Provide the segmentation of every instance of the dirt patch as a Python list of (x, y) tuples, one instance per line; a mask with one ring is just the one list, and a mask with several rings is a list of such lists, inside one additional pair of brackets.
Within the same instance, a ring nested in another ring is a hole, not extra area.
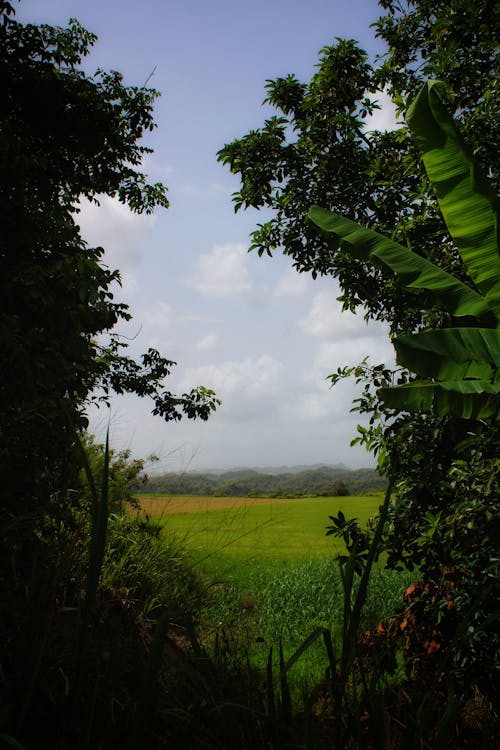
[(139, 514), (154, 516), (204, 512), (212, 510), (231, 508), (249, 507), (260, 505), (280, 504), (290, 502), (289, 498), (257, 498), (223, 497), (179, 496), (168, 497), (141, 495), (136, 497), (140, 509)]

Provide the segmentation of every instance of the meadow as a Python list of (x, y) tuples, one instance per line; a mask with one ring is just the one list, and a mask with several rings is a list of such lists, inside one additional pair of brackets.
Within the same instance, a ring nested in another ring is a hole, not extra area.
[(183, 536), (196, 559), (207, 558), (226, 559), (291, 562), (314, 559), (324, 559), (339, 551), (343, 546), (335, 537), (326, 537), (325, 527), (330, 523), (329, 516), (334, 515), (340, 510), (349, 518), (356, 517), (363, 526), (368, 519), (376, 515), (383, 498), (380, 492), (372, 495), (344, 497), (307, 497), (298, 499), (161, 496), (148, 495), (138, 497), (142, 512), (160, 519), (167, 532)]
[[(330, 629), (335, 644), (340, 642), (343, 616), (343, 592), (337, 556), (345, 550), (342, 540), (326, 533), (330, 515), (336, 515), (340, 509), (349, 518), (356, 517), (363, 525), (378, 512), (383, 497), (376, 492), (372, 495), (343, 497), (313, 497), (289, 499), (140, 496), (140, 510), (161, 523), (167, 539), (181, 543), (188, 549), (193, 565), (207, 578), (209, 593), (203, 617), (203, 637), (209, 646), (222, 632), (226, 646), (241, 663), (250, 662), (254, 668), (263, 670), (270, 648), (282, 643), (286, 659), (294, 652), (313, 630), (319, 627)], [(362, 618), (362, 629), (374, 627), (385, 616), (391, 614), (401, 601), (403, 589), (411, 582), (407, 575), (385, 570), (379, 564), (372, 572), (368, 595)], [(292, 690), (298, 697), (306, 686), (310, 686), (322, 678), (326, 663), (323, 645), (318, 640), (293, 668)]]

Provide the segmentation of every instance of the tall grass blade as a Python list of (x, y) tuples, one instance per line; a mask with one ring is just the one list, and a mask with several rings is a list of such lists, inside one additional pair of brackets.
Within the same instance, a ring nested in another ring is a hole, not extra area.
[(343, 617), (341, 668), (342, 682), (346, 676), (352, 660), (352, 629), (351, 625), (352, 615), (352, 597), (355, 569), (358, 546), (355, 542), (347, 560), (344, 566), (340, 563), (340, 567), (344, 592)]
[[(68, 727), (81, 716), (84, 709), (82, 702), (84, 681), (86, 669), (85, 656), (88, 642), (90, 617), (96, 601), (98, 586), (105, 555), (106, 539), (108, 519), (109, 463), (109, 426), (106, 435), (101, 491), (99, 495), (84, 444), (79, 433), (74, 427), (77, 442), (79, 446), (83, 465), (91, 496), (91, 528), (85, 597), (83, 605), (79, 608), (76, 639), (76, 657), (77, 667), (74, 685), (71, 695), (68, 716)], [(87, 723), (84, 735), (90, 737), (94, 721), (93, 717), (94, 713), (92, 709), (87, 715)]]
[(358, 633), (362, 610), (366, 601), (369, 581), (373, 565), (380, 552), (380, 547), (384, 528), (387, 518), (392, 488), (391, 484), (388, 485), (383, 505), (381, 507), (378, 521), (374, 536), (369, 549), (367, 558), (361, 578), (359, 586), (351, 612), (350, 627), (350, 631), (349, 635), (352, 642), (356, 639)]
[(136, 742), (135, 746), (140, 747), (138, 743), (146, 725), (148, 717), (152, 710), (154, 691), (159, 670), (161, 665), (164, 646), (170, 622), (168, 613), (164, 612), (160, 618), (156, 627), (141, 681), (138, 694), (137, 707), (135, 719), (134, 734)]
[(95, 721), (95, 717), (99, 688), (99, 679), (97, 679), (94, 685), (90, 701), (86, 702), (87, 715), (84, 737), (80, 745), (81, 750), (90, 750), (93, 748), (92, 739)]
[(267, 711), (270, 718), (274, 723), (276, 715), (276, 709), (274, 689), (273, 678), (273, 647), (271, 646), (268, 654), (266, 668), (266, 683), (267, 705)]
[(9, 747), (14, 748), (14, 750), (27, 750), (25, 746), (21, 744), (18, 740), (9, 735), (4, 734), (0, 734), (0, 741)]
[(39, 678), (42, 672), (42, 668), (48, 643), (48, 625), (47, 622), (38, 644), (33, 643), (34, 656), (32, 660), (33, 667), (30, 679), (25, 694), (24, 700), (19, 712), (17, 723), (17, 731), (22, 733), (26, 723), (27, 717), (29, 713)]
[(453, 736), (457, 718), (460, 708), (460, 703), (454, 695), (450, 695), (446, 707), (446, 711), (444, 716), (438, 727), (438, 731), (435, 742), (435, 750), (448, 750), (451, 746), (452, 736)]
[(288, 671), (298, 660), (305, 651), (316, 641), (321, 637), (324, 636), (327, 629), (323, 627), (318, 627), (309, 635), (297, 649), (294, 653), (286, 662), (285, 666), (285, 670)]
[(279, 657), (280, 677), (281, 699), (282, 712), (283, 720), (286, 726), (290, 726), (292, 721), (292, 708), (290, 691), (288, 682), (286, 665), (284, 660), (282, 642), (280, 638), (279, 647)]
[(331, 634), (330, 629), (323, 629), (323, 637), (325, 648), (328, 658), (329, 663), (329, 667), (332, 678), (335, 677), (336, 673), (337, 666), (335, 656)]
[[(102, 482), (100, 498), (96, 491), (93, 503), (94, 511), (92, 518), (91, 539), (88, 570), (86, 600), (86, 608), (89, 612), (94, 606), (105, 553), (108, 513), (109, 471), (109, 427), (106, 434)], [(86, 456), (86, 468), (87, 479), (91, 474), (90, 467)]]
[(109, 426), (106, 435), (101, 491), (99, 495), (89, 462), (85, 447), (78, 433), (77, 438), (80, 448), (83, 465), (90, 491), (92, 506), (91, 531), (85, 600), (79, 621), (78, 646), (78, 654), (81, 659), (85, 649), (86, 635), (91, 611), (94, 606), (105, 553), (108, 516), (109, 470)]

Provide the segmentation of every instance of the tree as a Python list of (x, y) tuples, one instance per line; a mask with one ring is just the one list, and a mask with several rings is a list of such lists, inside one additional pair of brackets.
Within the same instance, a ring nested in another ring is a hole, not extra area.
[[(108, 448), (108, 458), (105, 460), (105, 445), (98, 443), (92, 435), (85, 435), (81, 445), (85, 451), (89, 469), (96, 487), (102, 487), (104, 466), (107, 462), (108, 508), (110, 512), (119, 513), (125, 512), (127, 506), (138, 508), (138, 504), (134, 497), (135, 492), (148, 482), (148, 476), (145, 470), (146, 463), (153, 463), (159, 459), (155, 456), (150, 456), (147, 460), (133, 457), (129, 449), (118, 451)], [(83, 506), (91, 507), (91, 491), (85, 469), (80, 472), (79, 492)]]
[[(79, 469), (74, 450), (74, 429), (85, 428), (85, 406), (90, 399), (107, 402), (111, 390), (150, 396), (154, 402), (154, 412), (171, 421), (184, 415), (206, 419), (216, 404), (213, 392), (203, 388), (176, 397), (162, 385), (174, 363), (150, 348), (137, 363), (123, 354), (124, 344), (112, 330), (117, 321), (131, 318), (126, 305), (114, 300), (114, 286), (120, 282), (119, 272), (103, 265), (103, 248), (89, 248), (81, 237), (77, 223), (79, 201), (83, 198), (98, 202), (100, 194), (115, 197), (138, 213), (168, 206), (165, 185), (148, 183), (140, 168), (143, 155), (151, 150), (139, 142), (144, 133), (155, 129), (152, 113), (156, 90), (124, 85), (120, 73), (100, 70), (88, 77), (79, 66), (97, 38), (73, 19), (67, 28), (16, 23), (12, 4), (0, 1), (0, 79), (3, 101), (0, 130), (0, 264), (2, 379), (0, 387), (0, 482), (8, 511), (17, 514), (39, 507), (54, 492), (64, 493)], [(107, 333), (109, 344), (100, 343)]]
[(453, 3), (410, 0), (404, 2), (380, 1), (386, 12), (375, 25), (377, 35), (389, 44), (385, 60), (377, 69), (368, 64), (366, 54), (351, 40), (340, 40), (322, 50), (317, 72), (307, 84), (290, 75), (267, 82), (267, 102), (280, 112), (266, 121), (264, 126), (222, 147), (218, 159), (241, 177), (241, 188), (233, 197), (235, 211), (249, 207), (273, 209), (274, 217), (254, 230), (250, 248), (261, 254), (281, 250), (291, 258), (297, 271), (334, 275), (339, 279), (344, 306), (353, 310), (362, 305), (368, 318), (388, 320), (394, 331), (414, 331), (422, 322), (418, 295), (409, 293), (392, 277), (353, 258), (342, 249), (329, 247), (310, 230), (305, 219), (311, 205), (317, 204), (400, 241), (428, 259), (437, 261), (443, 268), (458, 272), (462, 266), (448, 235), (415, 148), (404, 128), (391, 132), (367, 132), (366, 119), (376, 108), (376, 92), (387, 86), (401, 113), (427, 78), (442, 78), (456, 103), (460, 124), (472, 149), (497, 186), (498, 98), (498, 52), (495, 33), (498, 5), (491, 1), (457, 0)]
[[(440, 462), (447, 467), (439, 493), (450, 502), (452, 507), (424, 508), (419, 519), (420, 534), (405, 535), (410, 564), (422, 563), (422, 587), (408, 595), (413, 627), (409, 642), (419, 668), (422, 660), (422, 644), (433, 642), (433, 649), (447, 651), (460, 666), (455, 667), (461, 691), (468, 691), (471, 675), (493, 698), (498, 670), (495, 628), (490, 626), (498, 620), (494, 603), (498, 595), (497, 525), (494, 520), (498, 507), (498, 490), (491, 488), (500, 467), (494, 453), (498, 445), (500, 410), (500, 260), (498, 230), (499, 203), (496, 195), (481, 172), (456, 125), (443, 106), (441, 82), (425, 83), (406, 113), (408, 128), (420, 149), (427, 174), (434, 189), (447, 226), (468, 273), (469, 286), (404, 247), (337, 214), (313, 206), (309, 214), (312, 222), (338, 247), (339, 242), (349, 252), (372, 263), (385, 265), (408, 285), (426, 290), (425, 305), (443, 305), (457, 322), (454, 327), (425, 330), (393, 338), (398, 362), (417, 376), (405, 384), (380, 388), (377, 395), (385, 406), (400, 412), (432, 412), (442, 417), (451, 414), (461, 417), (468, 433), (465, 445), (451, 439), (446, 458), (442, 450), (430, 456), (430, 465)], [(469, 625), (467, 640), (459, 633), (462, 620)], [(407, 510), (402, 519), (407, 523), (412, 515)]]
[[(394, 324), (412, 327), (419, 318), (414, 312), (415, 304), (402, 306), (397, 301), (402, 291), (387, 284), (380, 272), (365, 267), (340, 251), (333, 253), (308, 225), (305, 219), (311, 205), (316, 204), (329, 208), (370, 226), (394, 227), (405, 210), (405, 196), (402, 192), (405, 144), (397, 134), (364, 133), (363, 122), (374, 110), (373, 95), (378, 85), (374, 70), (367, 62), (367, 56), (353, 40), (338, 40), (336, 44), (322, 49), (317, 72), (307, 85), (292, 75), (266, 82), (267, 96), (265, 101), (279, 110), (279, 115), (269, 118), (262, 128), (224, 146), (217, 157), (241, 178), (241, 188), (233, 197), (235, 211), (249, 207), (273, 209), (274, 217), (253, 231), (250, 249), (271, 255), (279, 249), (290, 256), (297, 271), (334, 275), (339, 279), (345, 306), (353, 309), (363, 303), (371, 317), (385, 319), (390, 311)], [(403, 310), (412, 310), (409, 321)]]
[(340, 246), (352, 255), (395, 272), (407, 286), (426, 292), (421, 304), (427, 307), (444, 307), (453, 319), (461, 322), (453, 327), (426, 330), (393, 338), (398, 363), (421, 377), (410, 383), (380, 390), (380, 397), (387, 406), (400, 410), (436, 412), (439, 416), (451, 414), (468, 419), (500, 419), (500, 265), (498, 231), (498, 199), (443, 105), (441, 81), (432, 81), (424, 85), (409, 108), (407, 115), (408, 129), (421, 149), (424, 164), (450, 234), (454, 241), (468, 276), (469, 285), (403, 246), (338, 214), (316, 207), (310, 210), (309, 217), (335, 248)]
[(378, 73), (381, 86), (386, 86), (398, 105), (404, 108), (405, 102), (413, 100), (423, 83), (429, 79), (442, 79), (453, 94), (453, 102), (458, 114), (461, 128), (476, 157), (488, 170), (494, 189), (498, 188), (498, 143), (499, 129), (498, 106), (498, 66), (499, 58), (497, 35), (500, 10), (495, 0), (452, 0), (379, 0), (379, 4), (386, 12), (375, 25), (377, 35), (387, 43), (388, 51)]
[[(488, 0), (443, 2), (380, 0), (386, 12), (375, 25), (376, 33), (388, 43), (388, 53), (377, 69), (368, 67), (366, 56), (354, 42), (342, 40), (322, 51), (318, 72), (307, 85), (290, 76), (267, 82), (268, 102), (280, 109), (280, 117), (269, 119), (262, 128), (226, 145), (219, 153), (220, 160), (241, 176), (241, 190), (234, 195), (235, 211), (248, 206), (272, 208), (275, 216), (253, 233), (251, 248), (262, 254), (283, 250), (299, 272), (331, 274), (339, 279), (344, 307), (352, 310), (363, 306), (366, 317), (387, 320), (397, 338), (401, 363), (433, 381), (434, 395), (448, 378), (475, 388), (481, 371), (487, 384), (478, 401), (490, 401), (487, 415), (474, 407), (467, 413), (464, 398), (456, 397), (458, 418), (448, 416), (451, 397), (423, 399), (421, 384), (406, 386), (411, 375), (405, 370), (396, 376), (382, 365), (339, 368), (332, 381), (352, 373), (365, 387), (354, 408), (369, 415), (370, 424), (357, 439), (379, 455), (379, 466), (397, 490), (386, 541), (389, 566), (421, 570), (424, 580), (409, 608), (415, 615), (415, 631), (430, 637), (436, 628), (456, 667), (456, 689), (465, 693), (475, 685), (495, 696), (497, 665), (492, 658), (495, 627), (494, 564), (498, 538), (498, 424), (489, 419), (498, 412), (497, 309), (482, 276), (471, 269), (471, 259), (458, 252), (446, 228), (415, 143), (404, 128), (387, 133), (367, 131), (364, 122), (373, 108), (373, 93), (386, 85), (401, 115), (427, 78), (443, 79), (445, 99), (474, 155), (496, 190), (498, 184), (498, 48), (496, 39), (499, 5)], [(314, 203), (344, 217), (343, 240), (327, 243), (311, 236), (305, 216)], [(347, 241), (355, 222), (388, 238), (382, 258), (368, 241), (363, 251), (353, 253)], [(410, 663), (428, 665), (433, 657), (423, 639), (413, 639)], [(397, 245), (414, 260), (413, 274), (407, 263), (389, 263), (389, 245)], [(407, 392), (417, 395), (411, 411), (394, 412), (387, 404), (408, 408)], [(423, 281), (421, 271), (433, 269), (434, 282), (431, 289)], [(437, 414), (412, 410), (425, 404), (438, 406)], [(444, 296), (438, 288), (438, 277), (451, 281)], [(478, 351), (480, 338), (490, 350), (485, 359)], [(432, 308), (427, 305), (429, 292), (441, 304)], [(473, 311), (471, 297), (478, 298), (479, 307)], [(406, 276), (392, 274), (406, 267)], [(395, 379), (403, 388), (392, 389)], [(483, 398), (490, 387), (492, 399)], [(498, 277), (490, 286), (498, 289)], [(461, 352), (457, 362), (455, 343)]]

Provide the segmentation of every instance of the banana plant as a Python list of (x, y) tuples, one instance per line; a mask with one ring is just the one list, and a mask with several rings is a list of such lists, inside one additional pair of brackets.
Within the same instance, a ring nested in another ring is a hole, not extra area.
[(358, 259), (395, 272), (407, 288), (423, 290), (423, 308), (443, 308), (462, 324), (455, 327), (426, 330), (393, 338), (397, 363), (416, 375), (416, 379), (407, 384), (379, 389), (379, 396), (386, 406), (397, 410), (434, 412), (439, 415), (451, 414), (468, 419), (500, 419), (500, 260), (498, 240), (499, 206), (497, 196), (471, 153), (443, 102), (444, 84), (439, 81), (427, 81), (407, 111), (406, 123), (421, 152), (424, 165), (448, 230), (458, 250), (467, 278), (465, 282), (399, 243), (342, 216), (317, 206), (312, 207), (308, 216), (319, 232), (336, 247), (340, 246)]

